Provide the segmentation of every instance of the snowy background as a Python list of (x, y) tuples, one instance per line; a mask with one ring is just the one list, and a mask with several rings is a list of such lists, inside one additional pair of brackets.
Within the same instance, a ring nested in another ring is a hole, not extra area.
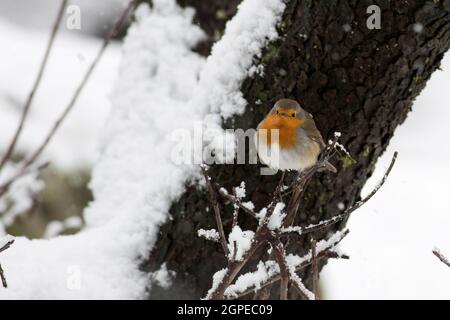
[[(348, 226), (351, 232), (342, 243), (342, 251), (350, 255), (350, 260), (331, 261), (324, 269), (321, 276), (324, 299), (393, 299), (398, 298), (417, 299), (450, 298), (450, 271), (430, 252), (435, 246), (450, 257), (450, 204), (446, 198), (450, 185), (450, 148), (448, 123), (450, 94), (450, 55), (446, 54), (441, 71), (437, 71), (414, 105), (408, 119), (396, 132), (386, 153), (379, 161), (375, 175), (366, 186), (367, 191), (377, 181), (384, 171), (394, 151), (399, 151), (399, 158), (396, 166), (384, 187), (368, 204), (351, 217)], [(120, 225), (123, 221), (109, 216), (109, 210), (116, 208), (119, 219), (129, 210), (147, 203), (147, 198), (132, 200), (127, 208), (120, 201), (108, 204), (104, 201), (88, 209), (88, 229), (76, 238), (68, 237), (59, 242), (29, 241), (22, 239), (0, 257), (5, 269), (12, 265), (18, 268), (38, 258), (38, 250), (48, 250), (53, 272), (64, 279), (79, 267), (89, 276), (101, 274), (107, 265), (123, 252), (132, 252), (120, 259), (120, 267), (114, 268), (101, 277), (90, 279), (97, 281), (97, 287), (92, 283), (85, 288), (83, 297), (137, 297), (144, 286), (142, 276), (130, 266), (134, 253), (145, 252), (147, 246), (136, 246), (137, 242), (147, 237), (140, 228), (135, 238), (113, 237), (124, 244), (118, 249), (111, 243), (102, 243), (92, 246), (92, 241), (111, 235), (115, 230), (136, 232), (135, 225)], [(21, 105), (29, 91), (47, 41), (52, 18), (56, 13), (55, 2), (38, 0), (29, 1), (1, 0), (0, 5), (0, 37), (3, 43), (0, 53), (0, 145), (5, 146), (17, 124)], [(19, 144), (19, 150), (28, 151), (37, 144), (67, 102), (74, 88), (101, 44), (99, 36), (122, 6), (123, 1), (103, 1), (79, 1), (85, 8), (89, 23), (80, 31), (64, 31), (58, 36), (45, 77), (34, 101), (26, 130)], [(130, 82), (145, 76), (138, 73), (117, 83), (121, 58), (121, 43), (113, 43), (106, 52), (74, 109), (47, 151), (45, 157), (52, 160), (52, 164), (62, 170), (73, 171), (92, 167), (98, 158), (98, 142), (109, 133), (105, 123), (108, 117), (110, 125), (121, 115), (117, 111), (109, 116), (113, 88), (126, 91)], [(151, 23), (147, 21), (141, 28), (154, 28), (155, 34), (146, 34), (136, 28), (134, 38), (129, 41), (128, 48), (138, 44), (138, 40), (155, 39), (159, 36), (174, 37), (172, 50), (190, 46), (201, 36), (195, 28), (189, 29), (187, 22), (191, 13), (181, 13), (174, 8), (157, 13)], [(134, 56), (131, 51), (125, 54), (132, 61), (151, 63), (151, 55), (168, 58), (165, 64), (168, 68), (176, 62), (196, 74), (205, 62), (180, 50), (170, 60), (165, 52), (158, 52), (157, 43), (144, 49), (148, 56)], [(152, 99), (157, 96), (155, 81), (159, 81), (162, 91), (177, 88), (180, 101), (159, 101), (168, 105), (185, 101), (196, 87), (195, 79), (183, 79), (184, 90), (179, 89), (180, 84), (155, 75), (141, 86), (156, 94), (142, 94), (141, 99)], [(9, 274), (14, 297), (57, 297), (66, 283), (50, 292), (38, 289), (22, 294), (19, 287), (14, 289), (14, 281), (24, 286), (37, 280), (24, 268)], [(121, 164), (104, 160), (97, 170), (97, 178), (93, 184), (101, 198), (107, 199), (110, 190), (103, 188), (102, 171)], [(123, 274), (123, 270), (131, 270), (129, 278), (111, 288), (106, 279)], [(136, 183), (116, 188), (138, 189), (156, 180), (149, 174)], [(120, 105), (128, 98), (115, 95), (116, 110), (122, 110), (126, 116), (134, 115)], [(210, 74), (204, 73), (203, 82), (211, 82), (214, 86), (214, 58), (209, 63)], [(173, 28), (165, 34), (159, 29), (167, 19), (172, 19)], [(109, 182), (122, 178), (135, 179), (130, 172), (118, 177), (108, 177)], [(178, 44), (175, 39), (176, 32), (186, 32), (185, 38)], [(178, 172), (170, 178), (180, 182), (186, 173)], [(112, 156), (119, 151), (114, 145), (107, 148)], [(163, 220), (162, 216), (154, 215), (155, 226)], [(76, 291), (70, 291), (65, 297), (79, 297)], [(181, 190), (167, 190), (168, 198)], [(95, 227), (103, 224), (109, 225), (100, 232)], [(38, 1), (39, 5), (28, 6), (23, 4)], [(148, 137), (150, 145), (159, 136)], [(139, 211), (134, 215), (138, 219), (147, 219), (144, 214), (139, 218)], [(129, 95), (139, 95), (143, 91), (135, 90)], [(92, 259), (104, 261), (91, 266)], [(36, 270), (38, 274), (46, 274), (49, 270)], [(105, 252), (104, 256), (96, 256), (99, 250)], [(137, 104), (137, 108), (145, 108), (147, 104)], [(154, 209), (159, 212), (165, 210), (162, 206)], [(126, 67), (140, 69), (138, 64)], [(129, 287), (134, 282), (139, 290)], [(104, 295), (104, 290), (112, 290), (109, 295)], [(57, 260), (64, 260), (63, 265), (58, 265)], [(137, 150), (130, 146), (130, 154)], [(165, 274), (163, 265), (160, 273)]]
[(321, 274), (325, 290), (325, 298), (333, 299), (450, 299), (450, 270), (435, 257), (431, 252), (434, 247), (440, 248), (443, 254), (450, 256), (450, 203), (447, 198), (450, 190), (450, 169), (449, 165), (450, 153), (450, 128), (447, 121), (450, 116), (450, 54), (446, 53), (440, 69), (435, 72), (424, 90), (413, 105), (413, 109), (404, 124), (397, 129), (386, 152), (378, 162), (375, 175), (365, 186), (366, 193), (381, 178), (395, 150), (399, 152), (398, 161), (386, 184), (376, 196), (350, 218), (348, 225), (351, 233), (343, 240), (341, 249), (351, 256), (349, 261), (332, 261), (326, 266)]

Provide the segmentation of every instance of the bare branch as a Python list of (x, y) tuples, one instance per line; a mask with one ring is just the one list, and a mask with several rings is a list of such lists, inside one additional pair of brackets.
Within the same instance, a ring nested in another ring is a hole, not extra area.
[(450, 267), (450, 262), (447, 257), (446, 257), (441, 253), (439, 249), (435, 248), (432, 252), (439, 260), (447, 266)]
[(218, 192), (220, 196), (229, 201), (234, 205), (236, 205), (245, 212), (255, 218), (256, 218), (256, 213), (252, 210), (246, 206), (236, 197), (230, 194), (223, 188), (218, 187)]
[(5, 275), (4, 276), (4, 271), (0, 263), (0, 276), (3, 287), (6, 288), (8, 287)]
[(278, 201), (281, 197), (282, 189), (285, 176), (285, 171), (283, 171), (281, 177), (277, 186), (273, 194), (271, 202), (267, 208), (266, 214), (264, 218), (263, 224), (267, 224), (269, 221), (276, 207), (276, 205), (280, 202)]
[(241, 201), (237, 194), (236, 188), (233, 188), (233, 193), (236, 200), (237, 200), (236, 203), (233, 204), (234, 209), (233, 213), (232, 228), (232, 229), (237, 225), (238, 221), (238, 215), (240, 206), (239, 205)]
[(211, 182), (211, 176), (210, 178), (207, 171), (208, 167), (202, 164), (201, 169), (204, 176), (209, 193), (209, 198), (214, 211), (216, 223), (220, 237), (219, 242), (220, 242), (226, 256), (229, 257), (229, 252), (226, 238), (223, 227), (223, 223), (222, 223), (220, 210), (215, 190)]
[(279, 240), (271, 241), (272, 248), (274, 251), (275, 257), (278, 263), (280, 270), (280, 276), (281, 280), (280, 287), (280, 300), (288, 300), (288, 288), (290, 277), (289, 269), (287, 265), (285, 252), (283, 244)]
[(15, 241), (14, 239), (13, 239), (9, 241), (1, 247), (0, 248), (0, 253), (10, 248), (11, 246)]
[(237, 260), (229, 261), (226, 270), (225, 274), (219, 284), (208, 294), (206, 298), (214, 300), (220, 300), (224, 299), (225, 290), (228, 288), (240, 271), (245, 265), (248, 261), (251, 256), (253, 256), (254, 252), (265, 242), (261, 239), (254, 239), (249, 250), (245, 254), (242, 260), (238, 261)]
[(361, 200), (357, 202), (352, 206), (344, 211), (344, 213), (323, 221), (317, 224), (304, 227), (290, 227), (283, 229), (284, 235), (295, 235), (293, 234), (302, 235), (321, 230), (326, 228), (334, 224), (343, 220), (370, 200), (380, 189), (384, 185), (395, 164), (399, 152), (395, 152), (392, 159), (390, 164), (382, 179), (378, 183), (371, 193)]
[(67, 0), (62, 0), (58, 12), (57, 16), (53, 25), (51, 34), (44, 55), (43, 59), (40, 65), (38, 73), (33, 86), (25, 103), (23, 107), (20, 121), (16, 131), (5, 153), (0, 162), (0, 173), (4, 166), (12, 156), (17, 143), (19, 138), (21, 134), (26, 120), (34, 97), (37, 90), (38, 89), (47, 64), (50, 53), (63, 16), (65, 7), (67, 3)]
[(313, 300), (315, 299), (315, 295), (309, 290), (306, 287), (301, 280), (295, 273), (292, 269), (291, 272), (291, 279), (294, 286), (302, 297), (307, 300)]
[(313, 293), (316, 301), (317, 299), (318, 301), (318, 278), (319, 274), (318, 267), (317, 259), (316, 250), (317, 243), (316, 240), (312, 240), (312, 244), (311, 249), (312, 256), (311, 261), (312, 259), (313, 280)]
[[(4, 271), (0, 263), (0, 277), (2, 284), (3, 287), (6, 288), (8, 287), (6, 278), (4, 274)], [(9, 241), (1, 247), (0, 248), (0, 253), (10, 248), (12, 244), (13, 244), (15, 240), (13, 239)]]

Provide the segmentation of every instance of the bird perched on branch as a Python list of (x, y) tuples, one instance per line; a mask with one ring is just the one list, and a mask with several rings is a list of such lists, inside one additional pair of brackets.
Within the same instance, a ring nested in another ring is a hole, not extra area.
[[(297, 101), (289, 99), (282, 99), (277, 101), (272, 109), (257, 127), (257, 146), (258, 154), (262, 162), (273, 169), (302, 171), (315, 165), (322, 150), (326, 147), (321, 135), (315, 124), (312, 115), (305, 111)], [(330, 163), (327, 160), (324, 164), (326, 170), (336, 172), (336, 168)]]

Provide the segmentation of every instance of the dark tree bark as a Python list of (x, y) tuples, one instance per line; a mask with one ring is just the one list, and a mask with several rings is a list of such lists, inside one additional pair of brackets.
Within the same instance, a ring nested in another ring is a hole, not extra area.
[[(339, 170), (337, 174), (321, 174), (315, 177), (305, 192), (296, 224), (307, 225), (339, 214), (338, 203), (349, 206), (359, 199), (362, 187), (373, 171), (376, 161), (386, 148), (397, 126), (404, 121), (415, 99), (439, 64), (450, 43), (450, 0), (438, 1), (412, 0), (391, 1), (345, 0), (290, 0), (279, 28), (281, 39), (267, 47), (261, 61), (265, 66), (265, 75), (247, 79), (241, 87), (249, 104), (244, 114), (223, 123), (224, 128), (255, 128), (276, 100), (283, 97), (296, 98), (313, 115), (324, 138), (330, 137), (335, 130), (342, 133), (342, 141), (353, 157), (337, 156), (334, 164)], [(163, 262), (177, 274), (172, 287), (166, 290), (153, 286), (149, 298), (203, 298), (211, 285), (213, 273), (224, 267), (226, 261), (219, 245), (197, 238), (197, 230), (201, 228), (215, 228), (213, 215), (205, 191), (188, 185), (185, 194), (170, 208), (173, 219), (163, 226), (150, 258), (142, 268), (149, 271), (158, 269)], [(213, 169), (213, 178), (229, 190), (245, 180), (250, 197), (257, 209), (266, 206), (280, 176), (260, 176), (258, 166), (242, 165), (215, 165)], [(238, 1), (226, 1), (179, 0), (180, 4), (193, 6), (198, 9), (196, 20), (215, 41), (222, 32), (225, 24), (222, 13), (217, 14), (217, 10), (226, 10), (228, 19), (235, 12)], [(368, 5), (377, 4), (382, 10), (380, 30), (369, 30), (366, 26)], [(302, 254), (310, 248), (310, 237), (298, 240), (290, 249)], [(241, 213), (240, 224), (254, 230), (254, 222)], [(311, 270), (306, 270), (302, 276), (310, 289), (312, 284)], [(226, 233), (231, 225), (231, 211), (223, 217)], [(212, 40), (199, 47), (199, 53), (208, 54)], [(414, 26), (418, 22), (424, 27), (421, 33), (416, 32)], [(315, 233), (315, 240), (324, 237), (325, 233)], [(334, 227), (339, 230), (345, 225), (345, 221)]]

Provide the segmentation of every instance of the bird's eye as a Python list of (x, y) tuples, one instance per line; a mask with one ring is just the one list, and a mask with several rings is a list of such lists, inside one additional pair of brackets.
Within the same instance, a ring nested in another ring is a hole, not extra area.
[(276, 110), (276, 114), (279, 114), (279, 110)]
[(294, 117), (297, 115), (294, 113), (292, 113), (291, 116)]

